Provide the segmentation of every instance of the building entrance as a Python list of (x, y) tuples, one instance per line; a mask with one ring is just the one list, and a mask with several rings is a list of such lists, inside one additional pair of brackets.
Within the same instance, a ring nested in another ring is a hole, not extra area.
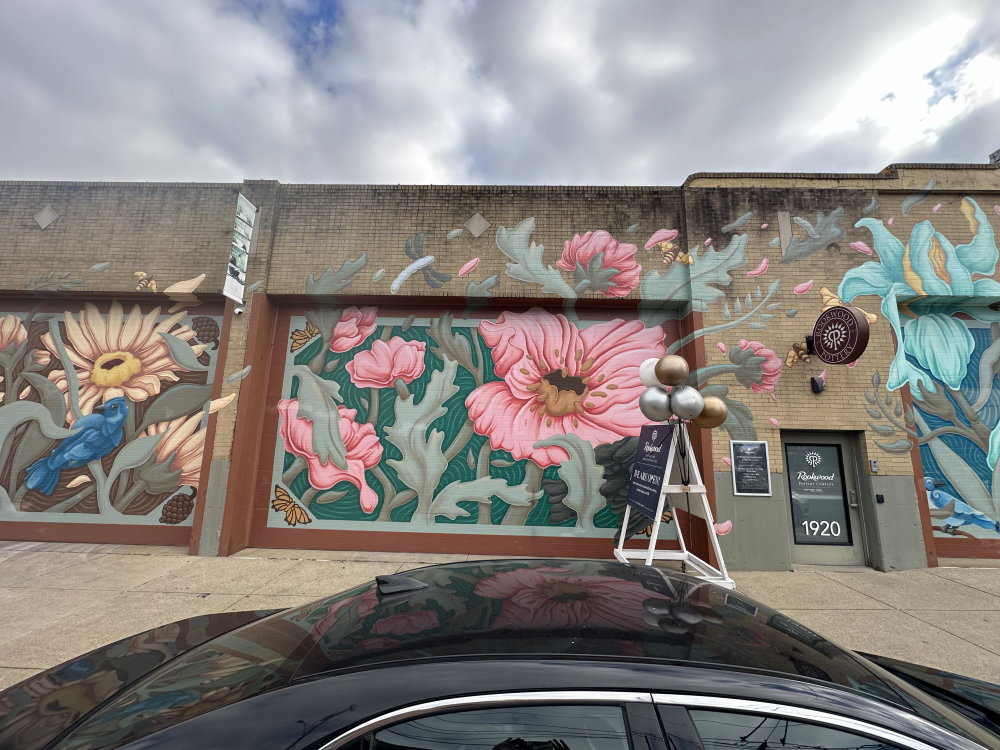
[(868, 563), (864, 534), (862, 512), (857, 486), (854, 449), (849, 437), (835, 433), (792, 432), (783, 434), (782, 440), (791, 507), (792, 563), (805, 564), (846, 565), (864, 565)]

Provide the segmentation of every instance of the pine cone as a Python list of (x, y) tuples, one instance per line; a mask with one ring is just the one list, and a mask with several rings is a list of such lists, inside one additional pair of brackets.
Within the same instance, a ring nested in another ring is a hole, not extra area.
[(192, 319), (192, 329), (196, 332), (197, 340), (201, 343), (207, 344), (211, 343), (214, 344), (214, 349), (218, 349), (220, 329), (218, 324), (215, 319), (207, 316), (199, 316)]
[(194, 500), (193, 496), (179, 494), (170, 499), (163, 507), (161, 512), (160, 523), (174, 525), (178, 524), (186, 520), (191, 513), (194, 507)]

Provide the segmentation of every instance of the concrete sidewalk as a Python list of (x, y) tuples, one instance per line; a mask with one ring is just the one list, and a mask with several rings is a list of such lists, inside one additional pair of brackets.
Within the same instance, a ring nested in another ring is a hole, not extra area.
[[(184, 548), (114, 545), (0, 542), (0, 688), (108, 642), (181, 618), (217, 611), (290, 607), (372, 580), (375, 575), (395, 572), (434, 563), (465, 560), (479, 556), (250, 549), (229, 558), (189, 557)], [(739, 591), (785, 613), (844, 646), (899, 658), (1000, 683), (1000, 569), (994, 561), (946, 561), (937, 569), (882, 573), (862, 568), (803, 567), (793, 572), (733, 572)]]

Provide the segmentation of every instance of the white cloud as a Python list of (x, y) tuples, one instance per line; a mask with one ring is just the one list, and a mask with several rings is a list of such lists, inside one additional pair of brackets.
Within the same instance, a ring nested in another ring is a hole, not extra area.
[[(890, 162), (921, 154), (950, 161), (985, 161), (984, 143), (999, 140), (984, 114), (1000, 101), (1000, 18), (988, 0), (970, 0), (947, 16), (935, 0), (846, 1), (835, 6), (764, 0), (751, 4), (712, 2), (541, 0), (344, 0), (335, 16), (323, 18), (316, 0), (186, 0), (182, 3), (36, 0), (9, 7), (0, 34), (0, 178), (237, 181), (247, 177), (302, 182), (630, 184), (677, 184), (691, 172), (752, 170), (875, 171)], [(942, 80), (924, 78), (937, 68)]]

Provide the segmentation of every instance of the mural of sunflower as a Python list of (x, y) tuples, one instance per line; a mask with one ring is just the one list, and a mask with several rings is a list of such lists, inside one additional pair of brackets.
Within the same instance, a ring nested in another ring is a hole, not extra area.
[[(95, 405), (123, 395), (135, 403), (160, 393), (162, 382), (175, 382), (180, 380), (174, 371), (186, 369), (173, 359), (165, 341), (158, 333), (167, 333), (187, 343), (197, 334), (186, 325), (178, 326), (185, 314), (180, 312), (158, 323), (160, 312), (159, 306), (143, 316), (137, 304), (125, 318), (121, 305), (117, 301), (111, 303), (106, 319), (93, 304), (87, 303), (78, 319), (68, 312), (63, 313), (66, 351), (78, 378), (80, 407), (82, 414), (89, 414)], [(68, 380), (65, 370), (53, 370), (48, 377), (68, 398)], [(49, 332), (42, 336), (42, 342), (51, 354), (58, 357), (58, 348)], [(195, 356), (201, 355), (205, 344), (190, 344)], [(76, 420), (68, 409), (67, 421), (71, 424)]]

